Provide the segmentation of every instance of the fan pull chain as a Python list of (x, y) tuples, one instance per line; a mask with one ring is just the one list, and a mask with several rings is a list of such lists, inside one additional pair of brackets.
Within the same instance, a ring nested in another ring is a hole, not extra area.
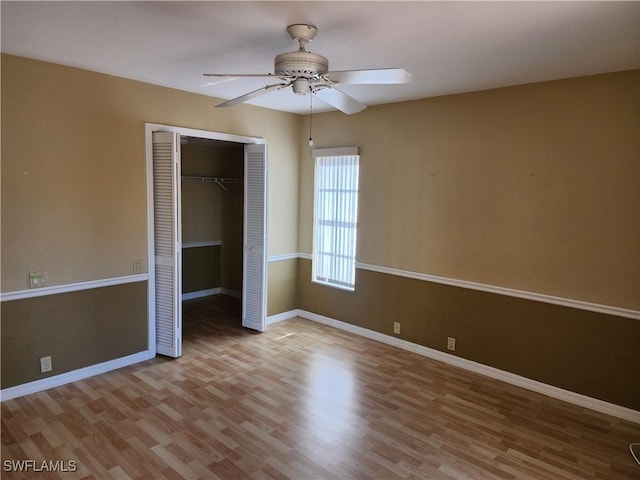
[(314, 143), (313, 144), (312, 133), (312, 125), (313, 105), (313, 101), (312, 103), (313, 95), (313, 89), (314, 88), (310, 87), (310, 108), (309, 129), (309, 139), (308, 143), (309, 147), (313, 147)]

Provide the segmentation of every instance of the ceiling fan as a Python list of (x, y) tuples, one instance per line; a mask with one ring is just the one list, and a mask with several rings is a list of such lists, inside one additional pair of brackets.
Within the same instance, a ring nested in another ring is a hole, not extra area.
[(275, 90), (279, 90), (291, 86), (295, 93), (301, 95), (311, 93), (330, 105), (347, 114), (358, 113), (367, 106), (338, 89), (338, 85), (349, 84), (404, 84), (412, 82), (412, 75), (402, 69), (396, 68), (361, 70), (329, 71), (329, 64), (327, 58), (319, 54), (310, 52), (305, 49), (306, 44), (314, 39), (318, 31), (315, 26), (306, 24), (294, 24), (287, 27), (287, 31), (293, 40), (299, 43), (298, 51), (281, 53), (275, 56), (274, 74), (223, 74), (209, 73), (203, 75), (217, 77), (262, 77), (279, 79), (278, 83), (271, 84), (216, 105), (218, 108), (230, 107)]

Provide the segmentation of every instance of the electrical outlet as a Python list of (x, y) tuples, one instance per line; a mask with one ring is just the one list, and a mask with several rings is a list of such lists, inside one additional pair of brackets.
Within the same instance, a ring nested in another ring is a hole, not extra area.
[(133, 262), (133, 273), (141, 273), (142, 271), (142, 261), (138, 259), (134, 259)]
[(40, 358), (41, 369), (41, 373), (44, 373), (52, 371), (52, 363), (51, 356), (48, 356)]
[(38, 288), (43, 287), (48, 285), (48, 276), (47, 272), (29, 272), (29, 288)]
[(456, 341), (455, 337), (448, 337), (447, 344), (447, 349), (453, 351), (455, 351), (456, 347)]
[(401, 326), (400, 322), (394, 322), (394, 326), (393, 328), (394, 334), (400, 334), (401, 330)]

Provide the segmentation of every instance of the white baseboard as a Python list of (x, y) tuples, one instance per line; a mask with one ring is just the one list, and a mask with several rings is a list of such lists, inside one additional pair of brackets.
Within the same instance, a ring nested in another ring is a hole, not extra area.
[(182, 294), (182, 300), (184, 301), (218, 294), (222, 292), (222, 290), (219, 286), (218, 288), (196, 291)]
[(576, 405), (636, 423), (640, 424), (640, 412), (629, 408), (607, 402), (553, 386), (512, 373), (449, 354), (404, 340), (361, 327), (303, 310), (299, 309), (268, 317), (267, 324), (273, 323), (297, 316), (309, 320), (326, 325), (377, 341), (470, 371)]
[(266, 322), (266, 326), (270, 325), (299, 316), (303, 316), (300, 314), (300, 310), (296, 309), (289, 311), (278, 314), (272, 315), (267, 317)]
[(242, 292), (240, 291), (225, 288), (221, 288), (221, 289), (220, 293), (236, 298), (241, 299), (242, 297)]
[(98, 364), (85, 367), (79, 369), (16, 386), (0, 390), (0, 402), (23, 396), (66, 384), (72, 382), (77, 381), (147, 360), (154, 356), (147, 350)]
[(219, 287), (211, 289), (203, 290), (192, 292), (182, 294), (182, 301), (188, 300), (205, 297), (213, 295), (222, 294), (234, 297), (235, 298), (242, 299), (242, 293), (235, 290), (228, 289), (226, 288)]

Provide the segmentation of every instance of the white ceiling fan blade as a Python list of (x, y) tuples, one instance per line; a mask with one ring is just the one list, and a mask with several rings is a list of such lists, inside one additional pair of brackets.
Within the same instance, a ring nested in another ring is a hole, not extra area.
[(282, 78), (271, 73), (263, 74), (237, 74), (217, 73), (204, 73), (203, 76), (224, 77), (235, 77), (242, 78), (240, 77), (260, 78), (271, 77)]
[(227, 77), (229, 78), (220, 78), (214, 81), (205, 83), (200, 85), (200, 87), (208, 87), (212, 86), (217, 85), (235, 80), (237, 78), (231, 77)]
[(412, 75), (403, 69), (393, 68), (387, 69), (353, 70), (329, 72), (324, 75), (334, 82), (341, 84), (406, 84), (412, 82)]
[(290, 85), (289, 83), (283, 83), (279, 84), (275, 84), (266, 86), (243, 95), (229, 100), (217, 105), (216, 104), (216, 108), (224, 108), (233, 106), (247, 101), (251, 99), (267, 93), (273, 90), (277, 90), (286, 87)]
[(314, 91), (316, 96), (328, 104), (347, 114), (352, 114), (357, 113), (365, 109), (366, 106), (348, 95), (338, 90), (334, 87), (322, 88)]

